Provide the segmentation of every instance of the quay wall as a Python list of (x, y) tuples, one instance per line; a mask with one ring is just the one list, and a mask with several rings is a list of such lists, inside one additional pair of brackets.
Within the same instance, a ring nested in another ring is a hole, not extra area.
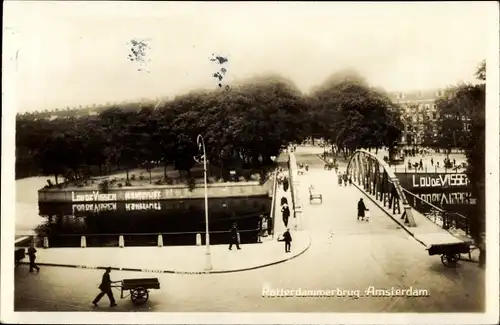
[[(65, 203), (99, 202), (146, 201), (171, 200), (194, 199), (205, 198), (205, 187), (197, 185), (191, 192), (187, 185), (152, 185), (131, 187), (113, 188), (109, 189), (105, 192), (97, 188), (66, 188), (62, 189), (50, 188), (45, 188), (38, 191), (38, 200), (42, 203), (48, 203), (52, 202)], [(262, 185), (257, 182), (234, 182), (211, 184), (207, 184), (207, 198), (243, 197), (262, 196), (267, 195), (271, 197), (273, 192), (269, 181)]]

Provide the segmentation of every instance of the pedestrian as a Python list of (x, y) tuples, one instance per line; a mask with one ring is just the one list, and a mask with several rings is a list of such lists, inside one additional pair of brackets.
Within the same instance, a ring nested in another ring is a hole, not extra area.
[(94, 306), (98, 306), (98, 303), (103, 296), (107, 295), (110, 301), (110, 307), (114, 307), (117, 306), (116, 302), (113, 295), (111, 285), (113, 283), (110, 278), (111, 267), (107, 267), (104, 274), (103, 273), (101, 284), (98, 286), (101, 291), (95, 298), (92, 302)]
[(34, 247), (34, 243), (31, 243), (30, 247), (28, 248), (29, 266), (29, 272), (32, 273), (34, 268), (35, 269), (36, 269), (38, 273), (40, 270), (40, 268), (35, 264), (36, 256), (37, 249)]
[(349, 176), (349, 186), (352, 186), (352, 176)]
[(486, 258), (486, 233), (482, 232), (480, 235), (480, 239), (479, 239), (477, 247), (479, 248), (479, 256), (478, 267), (483, 268), (485, 268)]
[(357, 208), (358, 212), (357, 219), (358, 221), (361, 217), (361, 220), (364, 220), (365, 215), (365, 211), (367, 211), (368, 210), (365, 205), (363, 201), (363, 198), (360, 198), (360, 200), (358, 202)]
[(261, 215), (260, 220), (260, 231), (261, 233), (260, 237), (267, 237), (268, 235), (268, 227), (269, 227), (268, 223), (268, 219), (265, 215)]
[(291, 250), (291, 245), (292, 239), (289, 228), (287, 228), (287, 229), (283, 234), (283, 239), (285, 243), (285, 253), (289, 253)]
[(268, 214), (267, 218), (268, 230), (268, 235), (272, 235), (273, 233), (273, 219)]
[(419, 164), (419, 169), (422, 170), (423, 170), (423, 162), (421, 158)]
[(239, 245), (239, 234), (238, 230), (237, 225), (236, 223), (233, 223), (233, 225), (231, 229), (230, 228), (231, 241), (230, 243), (229, 250), (233, 250), (231, 249), (234, 243), (239, 251), (241, 249)]
[(343, 174), (344, 187), (345, 186), (347, 186), (348, 178), (347, 172)]
[(289, 186), (289, 182), (287, 177), (284, 177), (283, 186), (283, 190), (286, 192), (288, 190)]
[(285, 227), (288, 227), (288, 222), (290, 215), (290, 210), (288, 204), (285, 203), (282, 207), (281, 211), (282, 213), (282, 217)]
[(434, 162), (432, 157), (430, 161), (432, 166), (434, 166)]

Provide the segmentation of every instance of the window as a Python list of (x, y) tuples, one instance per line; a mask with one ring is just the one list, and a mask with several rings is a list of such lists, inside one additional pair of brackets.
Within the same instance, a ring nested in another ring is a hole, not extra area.
[(437, 119), (437, 114), (438, 113), (434, 112), (432, 114), (432, 119), (435, 120)]

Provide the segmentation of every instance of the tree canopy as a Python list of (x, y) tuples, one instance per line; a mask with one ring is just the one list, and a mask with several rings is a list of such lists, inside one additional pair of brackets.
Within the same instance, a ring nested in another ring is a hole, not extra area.
[(20, 174), (27, 169), (36, 174), (83, 178), (97, 172), (103, 174), (115, 169), (127, 170), (141, 166), (148, 168), (152, 165), (172, 166), (188, 175), (196, 162), (193, 157), (200, 155), (196, 136), (203, 135), (208, 162), (222, 170), (257, 170), (263, 174), (273, 163), (270, 157), (278, 155), (282, 148), (291, 143), (300, 143), (309, 137), (323, 138), (347, 151), (359, 148), (376, 148), (393, 145), (402, 132), (399, 109), (385, 94), (373, 88), (355, 71), (345, 70), (333, 75), (309, 96), (303, 95), (291, 80), (279, 75), (267, 74), (245, 80), (227, 87), (220, 86), (212, 91), (198, 91), (179, 96), (167, 101), (117, 105), (79, 111), (68, 110), (18, 115), (16, 140), (17, 150), (16, 173)]
[(358, 74), (352, 71), (343, 71), (333, 75), (321, 86), (315, 89), (310, 96), (311, 110), (311, 119), (313, 124), (314, 134), (319, 135), (332, 144), (336, 145), (342, 149), (351, 151), (361, 148), (379, 148), (383, 146), (393, 147), (400, 136), (402, 130), (401, 111), (383, 92), (369, 87), (365, 80)]
[(95, 115), (57, 115), (55, 119), (50, 115), (36, 117), (32, 115), (18, 116), (16, 141), (18, 158), (17, 169), (27, 168), (26, 162), (33, 158), (38, 173), (45, 175), (65, 176), (70, 175), (75, 178), (85, 177), (93, 167), (104, 173), (113, 166), (127, 170), (153, 162), (176, 166), (177, 170), (189, 172), (196, 163), (193, 157), (200, 153), (195, 139), (200, 134), (204, 137), (208, 161), (224, 170), (243, 169), (263, 170), (272, 163), (270, 157), (278, 155), (281, 149), (290, 142), (303, 141), (307, 135), (302, 130), (301, 120), (308, 108), (306, 102), (296, 87), (287, 80), (278, 76), (268, 76), (223, 90), (193, 92), (156, 105), (152, 103), (107, 107)]
[(485, 129), (485, 92), (486, 68), (485, 61), (481, 61), (475, 74), (479, 81), (477, 84), (461, 84), (451, 88), (446, 91), (444, 96), (436, 101), (436, 108), (440, 118), (437, 121), (438, 133), (437, 141), (440, 147), (447, 148), (455, 147), (465, 150), (468, 163), (467, 173), (471, 182), (473, 194), (477, 200), (476, 208), (477, 212), (471, 222), (473, 236), (478, 237), (480, 233), (484, 231), (485, 227), (485, 203), (484, 199), (485, 169), (485, 144), (486, 140)]

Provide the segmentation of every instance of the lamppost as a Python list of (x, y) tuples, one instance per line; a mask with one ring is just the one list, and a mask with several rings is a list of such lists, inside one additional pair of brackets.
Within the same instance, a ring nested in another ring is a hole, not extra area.
[(207, 176), (206, 153), (204, 141), (202, 136), (198, 135), (197, 139), (198, 149), (203, 148), (204, 173), (204, 177), (205, 199), (205, 207), (206, 239), (206, 263), (205, 270), (212, 270), (211, 256), (210, 247), (209, 233), (208, 208), (208, 199), (207, 180)]
[[(271, 221), (272, 228), (271, 232), (272, 236), (272, 240), (274, 240), (275, 219), (276, 202), (277, 198), (276, 191), (276, 189), (277, 188), (273, 187), (273, 193), (274, 201), (274, 205), (272, 205), (269, 218)], [(276, 162), (276, 156), (271, 156), (270, 159), (274, 162), (272, 163)], [(275, 175), (273, 176), (277, 177), (277, 173), (275, 170)], [(275, 179), (274, 182), (277, 182), (277, 179)], [(268, 228), (269, 226), (269, 221), (268, 223)], [(269, 234), (269, 229), (268, 232)]]

